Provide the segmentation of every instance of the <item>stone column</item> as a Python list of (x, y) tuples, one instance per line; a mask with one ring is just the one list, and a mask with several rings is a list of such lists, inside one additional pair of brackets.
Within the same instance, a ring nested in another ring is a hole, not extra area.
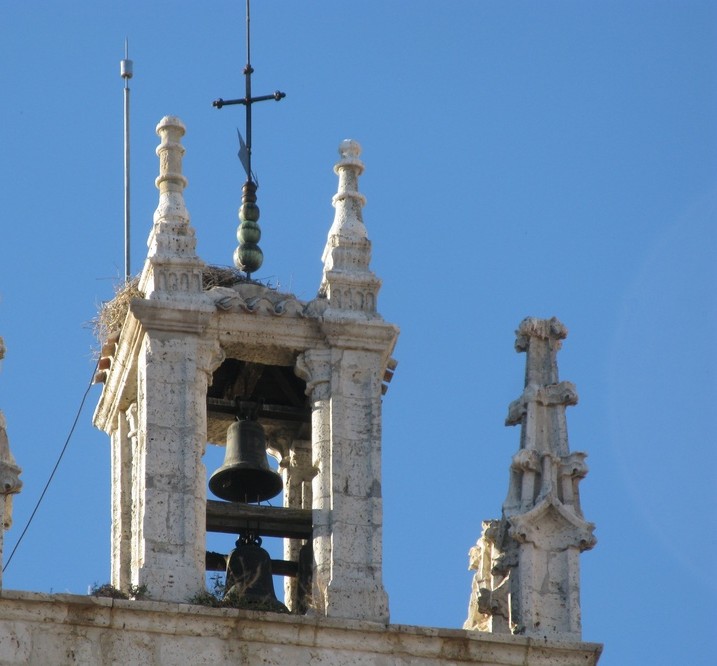
[(376, 353), (346, 349), (334, 351), (334, 367), (331, 386), (331, 491), (332, 513), (332, 574), (327, 593), (327, 606), (329, 613), (342, 617), (357, 617), (387, 623), (389, 618), (388, 599), (382, 583), (382, 504), (381, 471), (381, 381), (383, 375), (382, 358)]
[(111, 517), (112, 521), (111, 544), (111, 583), (116, 589), (127, 592), (131, 583), (132, 541), (133, 489), (133, 460), (136, 449), (137, 429), (137, 403), (132, 403), (126, 412), (120, 412), (117, 416), (117, 427), (111, 433)]
[(154, 599), (183, 602), (205, 589), (206, 474), (202, 458), (206, 442), (206, 394), (212, 371), (216, 366), (216, 351), (197, 336), (171, 334), (151, 330), (144, 336), (138, 361), (138, 434), (133, 476), (133, 540), (131, 569), (132, 585), (146, 586), (148, 596)]
[(305, 379), (312, 404), (312, 449), (317, 473), (313, 485), (314, 529), (314, 603), (318, 612), (330, 617), (361, 619), (387, 623), (389, 618), (388, 598), (382, 583), (381, 414), (381, 381), (385, 359), (377, 352), (335, 348), (329, 352), (305, 353), (297, 366)]
[[(315, 470), (312, 464), (312, 446), (310, 440), (293, 440), (288, 445), (286, 454), (282, 457), (280, 465), (284, 484), (284, 506), (289, 508), (302, 509), (312, 509), (312, 480), (315, 475)], [(284, 603), (291, 610), (296, 613), (300, 605), (299, 582), (298, 577), (285, 576), (284, 581)], [(288, 539), (284, 540), (284, 558), (289, 561), (299, 561), (299, 554), (304, 542), (300, 539)]]
[(313, 540), (314, 566), (312, 584), (312, 609), (322, 615), (326, 614), (326, 591), (331, 578), (331, 514), (330, 451), (331, 447), (330, 406), (331, 350), (313, 350), (302, 353), (297, 360), (296, 373), (306, 381), (306, 392), (309, 397), (312, 411), (311, 422), (312, 439), (311, 444), (312, 466), (316, 471), (312, 484)]

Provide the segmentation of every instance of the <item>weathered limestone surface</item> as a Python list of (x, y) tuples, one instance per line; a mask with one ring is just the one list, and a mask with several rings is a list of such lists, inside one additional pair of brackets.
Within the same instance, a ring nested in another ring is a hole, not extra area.
[[(12, 524), (12, 501), (14, 494), (19, 493), (22, 487), (22, 482), (19, 478), (21, 470), (17, 465), (10, 449), (7, 433), (5, 416), (0, 409), (0, 496), (2, 496), (2, 505), (0, 509), (2, 513), (2, 525), (0, 525), (0, 589), (2, 589), (2, 567), (4, 563), (3, 555), (4, 531), (10, 528)], [(5, 346), (4, 341), (0, 336), (0, 361), (5, 357)]]
[(594, 525), (584, 520), (580, 504), (578, 483), (587, 473), (585, 453), (569, 451), (565, 408), (578, 402), (574, 384), (558, 381), (557, 353), (568, 330), (556, 319), (545, 320), (526, 318), (516, 333), (516, 351), (527, 353), (524, 394), (510, 405), (506, 425), (521, 425), (520, 449), (513, 457), (508, 495), (503, 505), (502, 519), (483, 522), (483, 534), (470, 553), (470, 568), (476, 570), (468, 617), (463, 628), (579, 641), (581, 637), (579, 554), (595, 545)]
[(105, 598), (4, 591), (0, 597), (0, 666), (71, 664), (90, 666), (200, 666), (286, 666), (290, 664), (314, 664), (324, 666), (446, 666), (464, 664), (487, 666), (591, 666), (597, 663), (601, 648), (598, 644), (558, 642), (461, 630), (433, 629), (399, 625), (387, 626), (370, 622), (275, 614), (156, 602), (114, 600)]

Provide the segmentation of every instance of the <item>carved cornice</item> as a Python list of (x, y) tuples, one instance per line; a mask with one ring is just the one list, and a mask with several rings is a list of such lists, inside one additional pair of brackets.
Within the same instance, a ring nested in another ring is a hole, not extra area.
[(212, 311), (201, 302), (197, 303), (192, 307), (189, 303), (174, 303), (135, 298), (130, 302), (130, 310), (146, 330), (177, 333), (186, 333), (200, 335), (205, 331), (210, 320)]
[(398, 327), (383, 320), (363, 320), (357, 321), (350, 317), (332, 316), (326, 315), (321, 322), (321, 329), (332, 348), (343, 349), (353, 349), (380, 352), (385, 352), (386, 363), (395, 345), (400, 331)]
[(295, 317), (311, 316), (308, 304), (304, 303), (291, 294), (284, 294), (268, 288), (249, 285), (254, 289), (248, 289), (240, 287), (213, 287), (207, 293), (217, 310), (228, 312), (246, 312), (250, 314)]
[(93, 425), (109, 434), (116, 426), (118, 413), (125, 410), (136, 398), (135, 394), (137, 366), (136, 360), (139, 350), (142, 334), (142, 326), (130, 309), (121, 328), (116, 351), (112, 359), (111, 365), (107, 373), (102, 392), (93, 416)]
[(191, 304), (138, 298), (134, 298), (131, 302), (125, 321), (122, 326), (116, 350), (106, 377), (102, 393), (93, 417), (93, 422), (95, 426), (108, 433), (114, 429), (118, 412), (124, 411), (135, 399), (137, 359), (143, 336), (147, 331), (177, 334), (201, 335), (205, 333), (212, 318), (213, 308), (201, 302)]

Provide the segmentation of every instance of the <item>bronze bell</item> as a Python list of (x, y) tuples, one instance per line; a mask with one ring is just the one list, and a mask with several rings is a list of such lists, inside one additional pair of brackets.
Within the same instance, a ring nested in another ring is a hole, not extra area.
[(228, 428), (224, 464), (213, 473), (209, 481), (209, 487), (212, 493), (222, 499), (232, 502), (259, 502), (273, 498), (280, 493), (283, 487), (281, 476), (270, 468), (266, 451), (266, 442), (263, 427), (255, 420), (244, 419), (235, 422)]
[(236, 542), (236, 547), (230, 554), (227, 562), (225, 592), (224, 598), (230, 607), (272, 612), (289, 613), (287, 607), (276, 598), (273, 582), (271, 560), (269, 554), (261, 547), (262, 539), (251, 533), (240, 535)]

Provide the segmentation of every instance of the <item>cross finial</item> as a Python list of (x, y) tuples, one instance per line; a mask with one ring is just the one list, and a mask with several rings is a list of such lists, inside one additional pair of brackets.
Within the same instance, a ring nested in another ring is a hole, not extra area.
[(247, 63), (244, 69), (245, 81), (245, 97), (231, 100), (217, 99), (212, 105), (220, 110), (223, 106), (240, 104), (245, 106), (246, 115), (245, 142), (239, 132), (240, 151), (239, 156), (247, 175), (247, 180), (243, 186), (242, 205), (239, 211), (240, 224), (237, 235), (240, 244), (234, 252), (234, 264), (249, 276), (259, 268), (263, 261), (263, 254), (257, 244), (261, 234), (258, 223), (259, 211), (256, 201), (257, 180), (251, 168), (252, 146), (252, 105), (257, 102), (271, 100), (281, 101), (286, 94), (277, 90), (273, 94), (255, 97), (251, 93), (251, 75), (254, 71), (251, 65), (250, 50), (250, 0), (246, 0), (246, 27)]

